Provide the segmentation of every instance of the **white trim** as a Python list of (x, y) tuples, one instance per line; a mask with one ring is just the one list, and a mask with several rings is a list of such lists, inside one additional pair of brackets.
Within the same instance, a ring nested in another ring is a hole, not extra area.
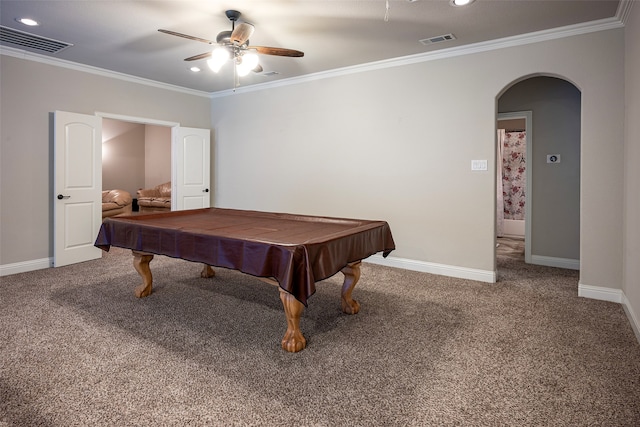
[(213, 99), (232, 95), (236, 93), (244, 93), (307, 82), (351, 74), (437, 60), (465, 55), (518, 46), (595, 32), (619, 28), (625, 26), (621, 20), (626, 17), (631, 6), (623, 0), (619, 5), (618, 14), (614, 17), (545, 30), (492, 40), (446, 49), (378, 61), (320, 72), (287, 79), (247, 86), (210, 93), (205, 92), (159, 82), (112, 71), (37, 54), (5, 46), (0, 46), (0, 54), (62, 67), (160, 88)]
[(639, 343), (640, 343), (640, 319), (633, 310), (632, 306), (624, 293), (622, 293), (622, 304), (629, 321)]
[(616, 289), (596, 286), (581, 284), (583, 283), (578, 283), (578, 296), (593, 299), (600, 300), (617, 303), (621, 303), (624, 295), (620, 289)]
[(362, 261), (385, 266), (433, 274), (458, 278), (474, 280), (483, 282), (496, 283), (496, 272), (441, 264), (394, 257), (384, 258), (380, 253), (372, 256)]
[(236, 93), (245, 93), (278, 87), (319, 80), (362, 72), (389, 68), (472, 54), (535, 43), (589, 33), (619, 28), (624, 25), (616, 18), (608, 18), (599, 20), (519, 35), (445, 49), (351, 66), (270, 82), (224, 90), (211, 93), (211, 99), (230, 96)]
[(576, 270), (580, 270), (580, 261), (575, 259), (560, 258), (556, 257), (551, 257), (536, 255), (531, 255), (531, 264), (553, 267), (568, 269)]
[(624, 25), (626, 25), (627, 20), (630, 14), (630, 11), (632, 6), (634, 2), (633, 0), (621, 0), (618, 6), (618, 8), (616, 14), (616, 18)]
[(42, 258), (42, 259), (13, 263), (12, 264), (0, 265), (0, 277), (15, 274), (50, 268), (52, 267), (53, 259), (51, 258)]
[(132, 116), (102, 112), (96, 112), (95, 115), (99, 117), (122, 121), (142, 124), (149, 125), (153, 125), (169, 127), (173, 127), (180, 126), (180, 122), (175, 122), (144, 118), (140, 117)]
[(17, 58), (75, 70), (88, 73), (144, 85), (203, 97), (209, 97), (209, 93), (156, 81), (100, 68), (64, 60), (57, 58), (53, 58), (5, 46), (0, 46), (0, 55), (11, 56)]

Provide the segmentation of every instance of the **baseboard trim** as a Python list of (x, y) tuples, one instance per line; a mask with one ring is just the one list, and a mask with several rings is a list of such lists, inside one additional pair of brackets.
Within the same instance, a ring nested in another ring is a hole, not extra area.
[(640, 319), (633, 310), (633, 309), (625, 294), (622, 292), (622, 304), (626, 314), (628, 318), (632, 328), (639, 343), (640, 343)]
[(580, 262), (579, 260), (563, 258), (551, 257), (536, 255), (531, 255), (531, 264), (553, 267), (568, 269), (576, 270), (580, 270)]
[(379, 254), (371, 256), (363, 261), (374, 264), (433, 274), (492, 283), (496, 283), (496, 271), (481, 270), (427, 262), (394, 257), (389, 257), (385, 258)]
[(43, 258), (41, 259), (21, 262), (4, 265), (0, 265), (0, 277), (15, 274), (32, 271), (49, 268), (51, 267), (53, 262), (52, 258)]
[(622, 303), (623, 294), (621, 290), (617, 289), (587, 285), (579, 283), (578, 286), (578, 296), (593, 299), (600, 300), (617, 303)]

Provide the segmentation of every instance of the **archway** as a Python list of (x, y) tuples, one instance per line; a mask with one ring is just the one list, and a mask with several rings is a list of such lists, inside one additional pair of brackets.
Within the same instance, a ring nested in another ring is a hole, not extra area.
[[(531, 111), (531, 122), (526, 141), (528, 145), (524, 171), (526, 184), (524, 202), (526, 230), (524, 239), (528, 252), (527, 263), (574, 269), (579, 269), (580, 247), (580, 208), (581, 92), (573, 83), (559, 77), (535, 75), (523, 78), (507, 86), (497, 98), (497, 116), (508, 113)], [(523, 192), (517, 184), (507, 191)]]

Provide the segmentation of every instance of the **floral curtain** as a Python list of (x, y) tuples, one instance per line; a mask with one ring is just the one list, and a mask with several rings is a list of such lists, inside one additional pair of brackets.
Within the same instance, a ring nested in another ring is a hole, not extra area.
[(502, 145), (502, 189), (504, 208), (504, 219), (525, 220), (526, 180), (526, 165), (525, 161), (526, 147), (526, 132), (505, 132), (504, 139)]
[(497, 177), (496, 181), (497, 185), (496, 193), (497, 195), (496, 220), (496, 231), (497, 237), (503, 237), (504, 233), (504, 205), (503, 182), (503, 148), (505, 136), (505, 129), (497, 129), (497, 164), (496, 162)]

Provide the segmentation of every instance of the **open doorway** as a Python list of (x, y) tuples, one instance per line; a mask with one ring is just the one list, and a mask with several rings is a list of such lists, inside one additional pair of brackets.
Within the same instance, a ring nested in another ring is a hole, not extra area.
[[(92, 115), (61, 111), (52, 113), (52, 145), (55, 149), (52, 173), (55, 198), (52, 205), (53, 217), (53, 266), (57, 267), (98, 258), (102, 252), (93, 245), (101, 223), (101, 214), (104, 210), (104, 198), (101, 202), (102, 180), (102, 119), (119, 119), (136, 123), (146, 123), (139, 119), (129, 120), (124, 116), (114, 116), (103, 112)], [(171, 210), (196, 209), (210, 207), (210, 129), (180, 127), (179, 123), (172, 123), (155, 121), (147, 124), (163, 125), (171, 128)]]
[(530, 248), (531, 236), (530, 222), (526, 220), (531, 216), (531, 203), (527, 196), (531, 190), (531, 169), (529, 164), (532, 150), (532, 111), (502, 113), (498, 114), (497, 127), (497, 174), (496, 178), (497, 186), (496, 231), (498, 242), (497, 253), (531, 262)]
[(139, 211), (136, 196), (137, 190), (151, 188), (171, 181), (171, 127), (144, 123), (138, 123), (103, 117), (102, 126), (102, 191), (119, 190), (124, 191), (132, 197), (132, 212)]
[(580, 270), (580, 208), (581, 132), (581, 92), (574, 84), (561, 78), (548, 76), (534, 76), (513, 82), (497, 97), (498, 109), (496, 120), (515, 118), (523, 112), (531, 112), (531, 117), (527, 118), (526, 135), (527, 142), (526, 169), (525, 233), (526, 263)]

